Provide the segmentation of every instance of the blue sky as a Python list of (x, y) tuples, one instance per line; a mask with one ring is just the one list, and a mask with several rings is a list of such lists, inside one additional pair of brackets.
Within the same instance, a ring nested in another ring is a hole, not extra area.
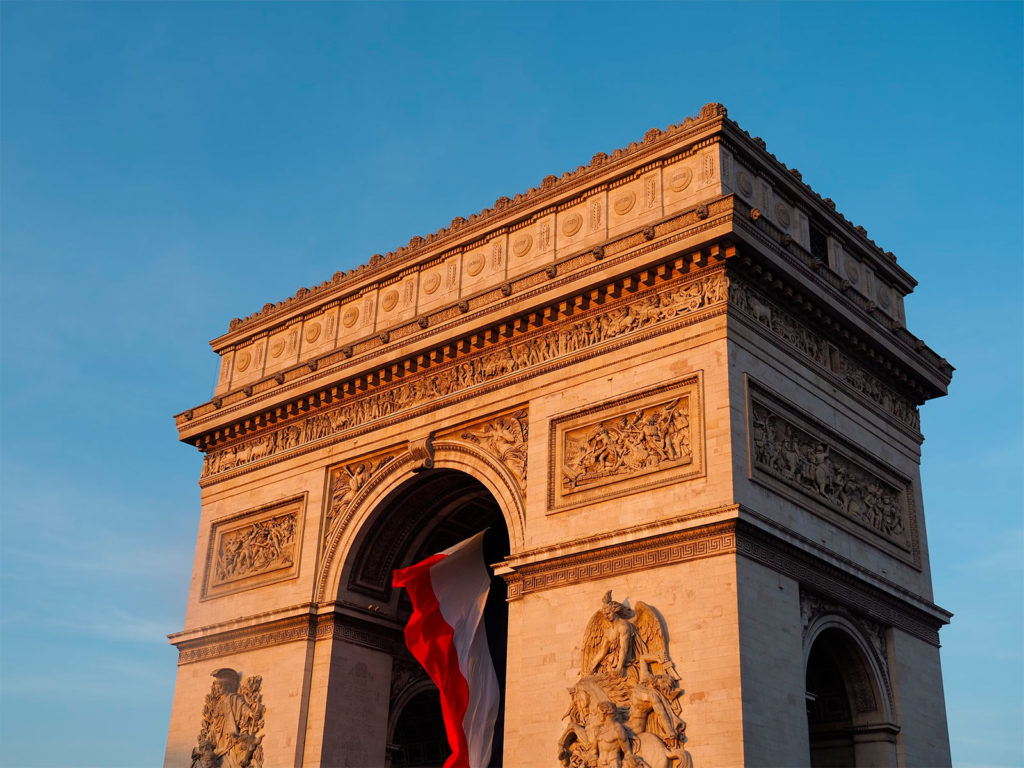
[(211, 396), (217, 363), (206, 343), (239, 317), (481, 208), (690, 114), (707, 101), (723, 101), (735, 119), (888, 250), (921, 282), (907, 302), (908, 326), (958, 367), (949, 396), (923, 407), (924, 497), (936, 601), (957, 615), (942, 633), (944, 678), (954, 761), (959, 767), (1024, 765), (1022, 437), (1022, 163), (1022, 3), (419, 4), (6, 2), (0, 3), (0, 212), (2, 380), (0, 763), (4, 766), (148, 766), (162, 763), (177, 657), (163, 636), (182, 627), (198, 519), (200, 455), (177, 441), (171, 415)]

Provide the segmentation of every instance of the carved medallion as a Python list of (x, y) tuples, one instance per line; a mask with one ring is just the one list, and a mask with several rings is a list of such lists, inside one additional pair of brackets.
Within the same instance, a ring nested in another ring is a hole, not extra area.
[(276, 358), (280, 357), (284, 350), (286, 345), (285, 339), (279, 337), (270, 343), (270, 355), (272, 358)]
[(251, 354), (247, 349), (237, 355), (235, 363), (236, 369), (239, 372), (244, 372), (249, 367), (251, 360)]
[(321, 324), (315, 321), (309, 324), (308, 324), (305, 330), (304, 335), (306, 342), (311, 344), (315, 343), (321, 334)]
[(513, 242), (512, 246), (514, 255), (519, 258), (526, 256), (531, 249), (533, 242), (532, 236), (528, 234), (524, 234), (517, 237)]
[(683, 382), (646, 391), (555, 419), (551, 427), (553, 463), (550, 489), (552, 509), (618, 493), (628, 493), (702, 474), (701, 447), (701, 416), (699, 412), (699, 381), (695, 375)]
[(394, 415), (403, 410), (428, 405), (439, 408), (441, 399), (473, 386), (486, 385), (497, 386), (500, 377), (527, 372), (557, 360), (595, 352), (606, 342), (644, 332), (659, 324), (682, 319), (689, 314), (724, 302), (729, 295), (729, 280), (724, 274), (716, 274), (672, 286), (591, 314), (553, 331), (535, 334), (506, 346), (484, 351), (387, 387), (375, 388), (364, 395), (352, 398), (269, 432), (208, 452), (204, 460), (202, 478), (239, 468), (270, 456), (281, 454), (318, 440), (365, 427), (372, 421)]
[(674, 191), (679, 192), (685, 190), (691, 183), (693, 174), (691, 169), (687, 168), (681, 168), (672, 175), (670, 179), (670, 188)]
[(613, 206), (616, 214), (621, 216), (630, 212), (633, 208), (635, 204), (636, 198), (635, 192), (628, 190), (618, 195), (615, 199)]
[(197, 746), (193, 748), (191, 768), (263, 768), (264, 757), (262, 748), (265, 708), (262, 702), (262, 676), (250, 676), (242, 682), (240, 673), (232, 669), (224, 668), (212, 671), (214, 681), (204, 703), (201, 727), (197, 741)]
[(776, 218), (782, 228), (787, 229), (790, 227), (792, 219), (789, 207), (782, 203), (776, 205)]
[(424, 279), (423, 286), (424, 293), (429, 295), (434, 293), (439, 287), (441, 283), (441, 277), (438, 271), (434, 271), (427, 274)]
[(568, 724), (557, 744), (558, 760), (567, 768), (692, 768), (692, 758), (685, 749), (687, 725), (682, 718), (682, 695), (681, 680), (668, 653), (666, 628), (663, 617), (655, 608), (642, 602), (637, 603), (635, 610), (612, 599), (610, 591), (603, 596), (601, 608), (593, 615), (584, 631), (580, 675), (570, 693)]
[(466, 271), (471, 276), (477, 276), (483, 271), (486, 261), (484, 255), (478, 252), (471, 255), (468, 259), (466, 265)]
[(359, 317), (359, 310), (357, 306), (353, 305), (346, 308), (342, 315), (341, 321), (343, 326), (347, 328), (350, 328), (355, 325)]
[(582, 227), (583, 219), (579, 212), (574, 211), (569, 213), (564, 217), (562, 225), (562, 233), (566, 236), (571, 237), (578, 233)]
[(845, 266), (845, 271), (847, 278), (852, 285), (856, 286), (859, 281), (859, 264), (853, 259), (847, 258)]
[(397, 304), (398, 304), (400, 297), (398, 290), (394, 289), (390, 289), (384, 293), (381, 304), (384, 311), (388, 312), (394, 309)]
[(737, 185), (740, 193), (747, 198), (752, 198), (754, 191), (754, 184), (751, 176), (746, 170), (740, 170), (737, 179)]
[(204, 599), (232, 593), (297, 575), (297, 566), (303, 496), (289, 501), (262, 508), (213, 523), (211, 531), (203, 591)]

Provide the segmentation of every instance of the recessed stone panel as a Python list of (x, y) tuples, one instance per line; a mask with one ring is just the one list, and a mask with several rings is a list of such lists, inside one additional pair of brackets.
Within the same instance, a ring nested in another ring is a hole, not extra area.
[(300, 361), (306, 361), (322, 356), (334, 348), (337, 341), (339, 308), (334, 306), (319, 314), (305, 318), (302, 324), (300, 354)]
[(704, 475), (703, 443), (703, 417), (699, 374), (693, 374), (679, 382), (645, 390), (552, 419), (550, 427), (549, 509), (556, 510), (596, 500), (632, 493)]
[(464, 252), (461, 262), (462, 280), (461, 292), (463, 296), (474, 294), (499, 284), (506, 279), (507, 255), (507, 235), (501, 234), (489, 239)]
[(662, 214), (661, 174), (658, 168), (609, 191), (608, 196), (610, 202), (608, 212), (610, 237), (635, 229), (650, 221), (658, 220)]
[(266, 374), (268, 375), (295, 365), (298, 361), (302, 328), (302, 321), (296, 320), (270, 336), (268, 340)]
[(372, 333), (375, 327), (378, 293), (375, 289), (367, 292), (356, 298), (342, 303), (339, 309), (338, 345), (344, 345)]
[(212, 522), (210, 533), (206, 566), (204, 576), (202, 598), (208, 599), (295, 577), (298, 573), (305, 495)]
[(458, 255), (452, 255), (441, 262), (430, 266), (422, 270), (419, 274), (417, 314), (423, 315), (439, 307), (454, 303), (459, 300), (461, 260)]
[(411, 273), (397, 281), (381, 287), (378, 293), (378, 303), (376, 323), (376, 330), (381, 331), (390, 328), (415, 316), (416, 312), (416, 298), (418, 278), (418, 273)]

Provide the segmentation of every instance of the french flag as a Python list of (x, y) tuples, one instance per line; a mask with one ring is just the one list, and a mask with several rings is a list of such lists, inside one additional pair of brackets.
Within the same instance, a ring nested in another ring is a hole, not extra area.
[(443, 768), (486, 768), (491, 755), (493, 734), (499, 706), (499, 687), (487, 643), (483, 613), (491, 581), (483, 558), (483, 537), (481, 533), (409, 567), (393, 572), (393, 586), (407, 588), (414, 610), (404, 632), (408, 648), (438, 687), (446, 732), (452, 753)]

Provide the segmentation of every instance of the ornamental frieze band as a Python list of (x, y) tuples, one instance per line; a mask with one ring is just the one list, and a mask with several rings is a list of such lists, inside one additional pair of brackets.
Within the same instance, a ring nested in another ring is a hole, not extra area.
[(364, 426), (371, 422), (417, 406), (442, 407), (441, 399), (479, 385), (501, 386), (502, 378), (591, 350), (610, 340), (638, 335), (643, 331), (724, 302), (728, 294), (728, 279), (722, 271), (648, 293), (611, 309), (592, 311), (582, 319), (476, 355), (368, 394), (262, 435), (209, 453), (205, 457), (202, 475), (204, 479)]
[(892, 544), (916, 563), (919, 557), (915, 535), (916, 527), (909, 483), (892, 475), (865, 456), (853, 458), (855, 452), (843, 446), (843, 441), (822, 427), (815, 427), (788, 413), (784, 407), (752, 389), (749, 404), (749, 433), (751, 478), (776, 490), (793, 490)]

